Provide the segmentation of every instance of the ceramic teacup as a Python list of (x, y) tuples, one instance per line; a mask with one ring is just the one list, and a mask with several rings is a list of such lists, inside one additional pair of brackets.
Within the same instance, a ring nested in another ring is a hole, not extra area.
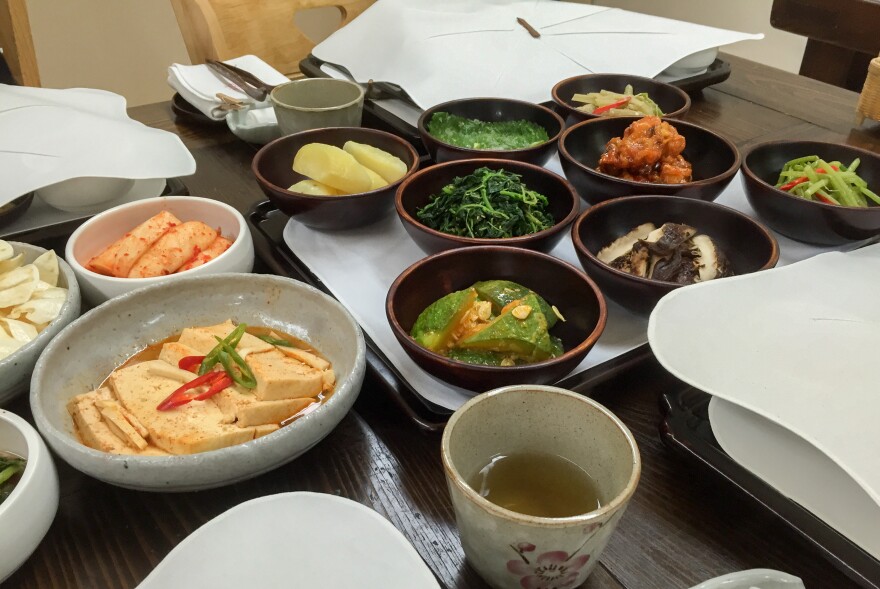
[(311, 129), (329, 127), (360, 127), (365, 92), (361, 86), (351, 81), (328, 78), (307, 78), (289, 82), (275, 87), (270, 94), (270, 97), (282, 135), (288, 135)]
[[(473, 398), (452, 416), (443, 434), (441, 450), (444, 467), (463, 547), (469, 563), (494, 589), (573, 588), (582, 584), (593, 569), (635, 490), (640, 477), (641, 461), (636, 443), (630, 431), (613, 413), (593, 400), (560, 388), (535, 385), (514, 385), (493, 390)], [(569, 460), (591, 475), (598, 491), (601, 507), (592, 512), (565, 518), (536, 517), (507, 510), (485, 499), (466, 483), (495, 456), (520, 452), (554, 454)]]

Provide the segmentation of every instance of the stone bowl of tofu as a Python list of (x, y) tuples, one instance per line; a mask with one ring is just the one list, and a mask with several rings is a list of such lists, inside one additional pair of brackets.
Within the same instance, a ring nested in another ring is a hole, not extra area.
[(225, 203), (207, 198), (188, 196), (171, 196), (145, 199), (111, 208), (87, 221), (72, 234), (66, 245), (65, 257), (77, 278), (87, 302), (96, 305), (135, 289), (185, 276), (206, 275), (227, 272), (251, 272), (254, 262), (254, 249), (251, 234), (245, 219), (236, 209)]
[[(574, 222), (571, 234), (576, 253), (584, 269), (607, 297), (637, 315), (648, 315), (662, 297), (675, 289), (691, 284), (770, 269), (777, 264), (779, 256), (778, 243), (769, 230), (756, 220), (734, 209), (708, 201), (675, 196), (650, 195), (618, 198), (593, 205)], [(661, 279), (661, 269), (671, 270)]]
[(349, 312), (334, 299), (303, 283), (271, 275), (219, 274), (189, 277), (128, 292), (88, 312), (58, 335), (38, 361), (32, 378), (30, 403), (37, 427), (52, 449), (74, 468), (110, 484), (146, 491), (191, 491), (222, 486), (254, 477), (295, 459), (327, 436), (351, 408), (361, 388), (366, 361), (363, 333)]

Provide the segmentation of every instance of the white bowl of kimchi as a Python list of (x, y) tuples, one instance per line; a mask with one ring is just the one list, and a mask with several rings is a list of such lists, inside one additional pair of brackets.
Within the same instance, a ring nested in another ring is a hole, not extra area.
[(171, 196), (146, 199), (118, 206), (97, 215), (82, 225), (70, 236), (65, 251), (65, 258), (76, 276), (85, 299), (96, 305), (135, 289), (183, 277), (231, 272), (246, 273), (252, 270), (254, 262), (254, 249), (251, 235), (245, 219), (236, 209), (225, 203), (207, 198), (187, 196)]

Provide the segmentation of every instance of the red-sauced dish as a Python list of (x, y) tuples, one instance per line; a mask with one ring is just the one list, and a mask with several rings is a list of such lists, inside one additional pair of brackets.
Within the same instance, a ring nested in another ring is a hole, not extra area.
[(649, 183), (678, 184), (692, 181), (692, 165), (681, 155), (686, 145), (685, 138), (679, 134), (673, 126), (655, 116), (648, 116), (634, 122), (626, 129), (622, 138), (616, 137), (608, 141), (605, 151), (599, 161), (598, 171), (623, 179)]

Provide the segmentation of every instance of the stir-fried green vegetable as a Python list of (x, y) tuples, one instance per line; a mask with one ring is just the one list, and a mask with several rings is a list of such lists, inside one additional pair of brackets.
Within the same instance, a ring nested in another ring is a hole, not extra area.
[(838, 161), (826, 162), (818, 156), (813, 155), (791, 160), (784, 165), (775, 187), (805, 199), (830, 204), (853, 207), (869, 207), (868, 199), (880, 206), (880, 197), (868, 188), (866, 182), (855, 173), (861, 161), (857, 157), (848, 167)]
[(663, 110), (645, 93), (634, 94), (632, 85), (627, 84), (623, 94), (605, 90), (583, 94), (575, 94), (572, 98), (573, 102), (585, 103), (576, 109), (592, 114), (611, 116), (664, 116)]
[(20, 458), (16, 458), (0, 455), (0, 503), (2, 503), (11, 493), (15, 486), (15, 482), (13, 477), (23, 471), (26, 464), (26, 460)]
[(494, 170), (484, 167), (465, 177), (457, 177), (438, 194), (431, 196), (430, 202), (416, 212), (417, 218), (430, 228), (453, 235), (480, 238), (507, 238), (527, 235), (550, 228), (555, 222), (549, 211), (549, 202), (546, 196), (529, 189), (522, 183), (520, 175), (503, 170)]
[(439, 140), (459, 147), (482, 150), (510, 150), (521, 149), (547, 142), (549, 138), (546, 130), (534, 122), (523, 120), (490, 122), (466, 118), (445, 112), (438, 112), (433, 114), (427, 125), (428, 132)]

